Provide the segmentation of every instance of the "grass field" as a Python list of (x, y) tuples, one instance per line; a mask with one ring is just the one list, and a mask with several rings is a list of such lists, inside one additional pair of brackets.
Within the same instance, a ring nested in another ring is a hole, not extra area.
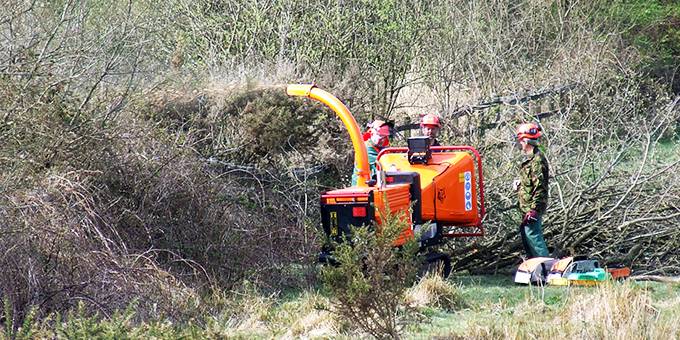
[(680, 329), (674, 322), (680, 315), (680, 286), (649, 282), (639, 283), (627, 282), (622, 284), (616, 283), (599, 287), (531, 287), (514, 284), (511, 278), (502, 276), (464, 277), (452, 277), (449, 282), (459, 288), (467, 307), (453, 312), (433, 310), (429, 323), (420, 325), (408, 335), (414, 338), (426, 337), (521, 338), (607, 338), (615, 339), (664, 338), (664, 334), (680, 336)]
[[(410, 314), (402, 315), (400, 319), (404, 325), (401, 336), (408, 339), (434, 338), (445, 339), (473, 338), (480, 339), (594, 339), (667, 339), (680, 337), (680, 285), (646, 282), (613, 283), (598, 287), (533, 287), (514, 284), (509, 276), (453, 276), (446, 280), (436, 277), (427, 277), (412, 287), (403, 302), (415, 307)], [(335, 339), (366, 338), (366, 334), (349, 324), (333, 313), (333, 301), (324, 291), (314, 288), (306, 288), (268, 296), (248, 288), (224, 301), (223, 307), (187, 323), (174, 323), (169, 320), (142, 323), (136, 322), (134, 308), (107, 318), (79, 313), (49, 318), (39, 322), (26, 321), (13, 335), (18, 339), (41, 338), (95, 339), (200, 339), (211, 338), (264, 339), (331, 338)], [(0, 339), (10, 338), (8, 328), (0, 332)]]

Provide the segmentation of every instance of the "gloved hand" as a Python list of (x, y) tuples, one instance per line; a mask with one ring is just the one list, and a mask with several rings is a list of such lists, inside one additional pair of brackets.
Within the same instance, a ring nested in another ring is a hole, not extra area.
[(538, 220), (538, 215), (537, 211), (532, 209), (524, 215), (522, 223), (524, 224), (528, 224)]
[(516, 179), (515, 179), (512, 184), (512, 189), (513, 191), (517, 191), (519, 188), (520, 184), (520, 180)]

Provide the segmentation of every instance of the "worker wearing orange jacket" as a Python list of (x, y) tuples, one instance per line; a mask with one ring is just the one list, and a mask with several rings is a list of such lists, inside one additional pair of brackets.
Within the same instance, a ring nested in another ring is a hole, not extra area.
[[(370, 124), (367, 133), (365, 134), (366, 138), (365, 142), (368, 158), (371, 178), (376, 172), (376, 165), (375, 165), (378, 153), (384, 148), (389, 145), (390, 127), (387, 122), (380, 120), (376, 120)], [(355, 163), (352, 179), (352, 187), (357, 184), (359, 169)]]

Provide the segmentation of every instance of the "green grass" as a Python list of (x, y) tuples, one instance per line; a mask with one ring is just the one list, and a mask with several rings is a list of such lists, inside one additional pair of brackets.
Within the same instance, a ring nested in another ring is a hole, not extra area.
[[(659, 161), (663, 161), (672, 162), (680, 159), (680, 140), (667, 139), (656, 144), (655, 149), (655, 158)], [(676, 138), (680, 137), (679, 133)]]
[[(662, 168), (680, 160), (680, 142), (676, 140), (670, 139), (668, 140), (661, 141), (652, 145), (648, 151), (646, 165), (647, 169), (656, 168), (654, 169)], [(639, 167), (644, 154), (644, 146), (638, 144), (630, 148), (624, 155), (617, 169), (634, 169), (635, 172)]]
[[(680, 316), (680, 285), (672, 285), (650, 282), (614, 284), (610, 287), (601, 288), (595, 287), (561, 287), (551, 286), (543, 287), (516, 285), (510, 276), (487, 276), (479, 277), (463, 276), (450, 278), (450, 282), (459, 286), (468, 307), (454, 312), (433, 311), (428, 322), (412, 328), (409, 337), (414, 338), (443, 336), (444, 337), (512, 337), (516, 336), (525, 337), (554, 338), (552, 333), (541, 333), (541, 329), (548, 323), (564, 322), (575, 317), (571, 314), (579, 314), (579, 309), (604, 310), (631, 307), (636, 301), (619, 301), (630, 306), (589, 305), (583, 301), (596, 300), (601, 296), (612, 292), (638, 294), (644, 297), (649, 297), (658, 312), (659, 328), (668, 327)], [(597, 334), (597, 323), (593, 327), (592, 334)], [(566, 332), (576, 332), (565, 325)], [(670, 332), (677, 335), (678, 328)], [(634, 330), (626, 334), (638, 334)]]
[[(680, 336), (680, 329), (676, 321), (680, 316), (680, 285), (646, 282), (615, 283), (605, 287), (539, 287), (514, 284), (512, 276), (453, 276), (444, 282), (429, 278), (422, 281), (415, 287), (428, 294), (428, 302), (417, 308), (419, 316), (409, 319), (413, 323), (402, 332), (403, 337), (416, 339), (437, 337), (466, 338), (586, 338), (623, 338), (656, 337), (660, 335)], [(233, 338), (237, 339), (302, 338), (346, 338), (363, 337), (362, 333), (330, 312), (333, 300), (325, 293), (314, 288), (292, 290), (281, 294), (264, 296), (252, 291), (227, 304), (214, 315), (207, 315), (185, 322), (174, 323), (166, 319), (140, 323), (135, 321), (134, 307), (106, 319), (77, 310), (63, 317), (53, 316), (43, 320), (26, 322), (15, 335), (17, 339), (30, 338), (107, 339), (176, 339)], [(432, 299), (438, 294), (453, 294), (463, 302), (452, 308), (443, 308)], [(6, 332), (0, 332), (0, 339), (10, 338)]]
[(464, 299), (469, 307), (453, 313), (438, 311), (434, 313), (430, 323), (421, 325), (412, 335), (416, 337), (423, 335), (431, 336), (452, 334), (450, 333), (465, 335), (470, 323), (492, 322), (500, 316), (512, 316), (516, 308), (529, 302), (546, 306), (551, 309), (561, 308), (568, 299), (569, 295), (569, 289), (562, 287), (547, 287), (527, 286), (515, 284), (512, 277), (506, 276), (454, 276), (449, 279), (450, 282), (460, 287)]

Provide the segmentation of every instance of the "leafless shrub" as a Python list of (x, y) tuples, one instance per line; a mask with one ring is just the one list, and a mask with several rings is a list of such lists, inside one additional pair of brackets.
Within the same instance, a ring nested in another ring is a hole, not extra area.
[(109, 223), (106, 214), (96, 203), (96, 196), (90, 190), (91, 172), (70, 172), (63, 175), (53, 175), (44, 179), (40, 186), (3, 199), (2, 221), (4, 226), (0, 240), (1, 258), (3, 269), (0, 291), (6, 303), (10, 303), (14, 316), (19, 321), (29, 306), (38, 306), (41, 313), (63, 312), (83, 301), (93, 309), (107, 315), (136, 301), (144, 310), (140, 317), (164, 315), (181, 316), (196, 297), (192, 290), (186, 287), (169, 273), (157, 266), (154, 252), (129, 254), (115, 228)]

